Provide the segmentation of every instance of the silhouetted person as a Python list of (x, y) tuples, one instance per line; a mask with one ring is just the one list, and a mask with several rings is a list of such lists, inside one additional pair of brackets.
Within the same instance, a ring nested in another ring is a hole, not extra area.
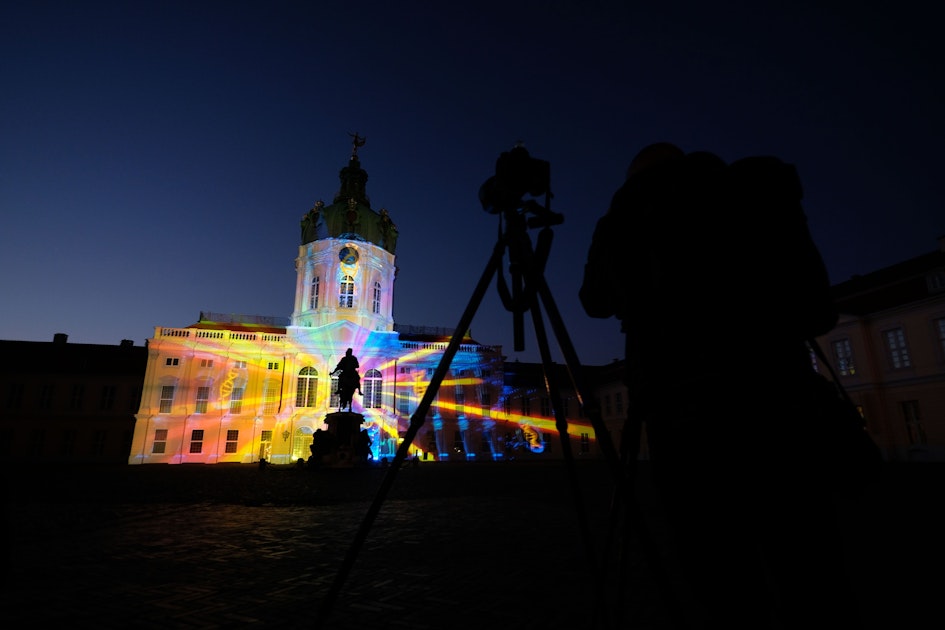
[(360, 459), (362, 464), (367, 462), (371, 455), (370, 446), (371, 448), (372, 441), (367, 430), (362, 428), (357, 439), (356, 454)]
[(317, 468), (321, 465), (323, 457), (329, 453), (329, 443), (330, 435), (322, 429), (317, 429), (313, 435), (313, 439), (312, 443), (309, 447), (311, 452), (311, 464), (312, 468)]
[(353, 353), (353, 349), (349, 347), (346, 351), (345, 356), (341, 358), (335, 368), (330, 374), (332, 375), (339, 374), (339, 385), (338, 383), (340, 402), (340, 407), (343, 408), (347, 406), (350, 412), (352, 403), (353, 393), (356, 391), (363, 396), (360, 386), (360, 376), (358, 372), (359, 364), (357, 357)]
[(685, 153), (674, 145), (661, 143), (645, 147), (633, 160), (626, 179), (595, 228), (579, 298), (590, 317), (619, 317), (625, 337), (626, 379), (629, 397), (627, 433), (643, 422), (657, 492), (663, 504), (702, 628), (769, 628), (776, 617), (785, 628), (858, 626), (857, 610), (850, 593), (832, 500), (810, 445), (816, 436), (812, 363), (805, 340), (828, 332), (838, 321), (826, 270), (810, 235), (800, 201), (802, 192), (793, 167), (774, 158), (750, 158), (728, 165), (712, 153)]

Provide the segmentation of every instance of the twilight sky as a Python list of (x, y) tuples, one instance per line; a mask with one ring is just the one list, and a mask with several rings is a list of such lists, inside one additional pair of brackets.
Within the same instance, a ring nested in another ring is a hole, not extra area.
[[(934, 250), (945, 229), (945, 88), (942, 45), (934, 2), (770, 3), (641, 2), (611, 0), (496, 2), (253, 2), (193, 1), (77, 2), (4, 0), (0, 13), (0, 339), (49, 341), (61, 331), (74, 343), (144, 343), (157, 326), (188, 326), (201, 310), (287, 317), (292, 312), (300, 216), (320, 198), (331, 204), (356, 131), (368, 140), (359, 152), (373, 208), (387, 208), (400, 231), (394, 313), (397, 323), (455, 327), (497, 242), (497, 217), (481, 210), (477, 192), (501, 153), (521, 140), (532, 155), (551, 162), (553, 209), (561, 213), (546, 275), (582, 363), (604, 364), (623, 355), (618, 321), (587, 318), (576, 299), (591, 233), (636, 151), (654, 141), (669, 140), (688, 150), (711, 150), (727, 160), (769, 153), (796, 164), (804, 184), (809, 223), (835, 283)], [(477, 342), (502, 345), (510, 360), (538, 361), (538, 349), (529, 325), (524, 353), (513, 353), (512, 317), (500, 304), (494, 281), (471, 327)]]

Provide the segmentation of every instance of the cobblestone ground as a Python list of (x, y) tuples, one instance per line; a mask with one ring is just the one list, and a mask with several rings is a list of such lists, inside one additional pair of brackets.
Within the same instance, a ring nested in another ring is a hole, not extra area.
[[(253, 625), (278, 628), (315, 627), (319, 608), (332, 588), (386, 469), (308, 471), (291, 469), (217, 466), (164, 466), (74, 471), (9, 470), (5, 514), (7, 552), (4, 618), (22, 625), (111, 628), (227, 628)], [(629, 588), (599, 603), (580, 534), (578, 515), (585, 515), (596, 548), (605, 540), (610, 488), (599, 465), (579, 467), (584, 508), (578, 509), (563, 466), (425, 464), (399, 471), (323, 623), (322, 628), (604, 628), (592, 620), (603, 610), (612, 627), (662, 629), (671, 626), (639, 544), (631, 553)], [(898, 485), (884, 489), (851, 513), (851, 546), (853, 570), (859, 577), (865, 610), (875, 627), (913, 627), (911, 621), (924, 610), (922, 601), (900, 606), (893, 580), (913, 580), (918, 598), (939, 590), (923, 587), (921, 566), (941, 559), (930, 539), (917, 554), (923, 535), (942, 537), (929, 521), (934, 510), (907, 511), (921, 492), (904, 493)], [(665, 567), (673, 567), (672, 547), (663, 539), (657, 511), (647, 520)], [(890, 540), (910, 531), (911, 544)], [(652, 509), (644, 492), (640, 503)], [(866, 513), (874, 522), (858, 521)]]

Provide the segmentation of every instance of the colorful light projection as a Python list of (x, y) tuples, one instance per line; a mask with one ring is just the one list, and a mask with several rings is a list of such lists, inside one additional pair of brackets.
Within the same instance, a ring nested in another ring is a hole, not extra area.
[[(382, 376), (382, 392), (379, 407), (365, 406), (362, 397), (355, 396), (353, 411), (363, 414), (374, 460), (394, 456), (410, 421), (409, 411), (415, 408), (431, 384), (428, 376), (437, 366), (447, 346), (442, 343), (401, 343), (399, 356), (377, 361), (380, 352), (390, 353), (390, 337), (376, 336), (359, 326), (290, 329), (289, 335), (263, 328), (253, 331), (193, 329), (160, 329), (152, 343), (152, 350), (130, 463), (254, 462), (263, 457), (273, 463), (289, 463), (308, 456), (307, 447), (315, 430), (325, 427), (324, 416), (338, 410), (329, 407), (337, 379), (321, 380), (313, 405), (297, 405), (296, 392), (300, 369), (317, 366), (317, 375), (327, 375), (348, 346), (362, 362), (362, 378), (367, 370), (377, 370)], [(428, 431), (468, 431), (490, 441), (486, 450), (469, 445), (463, 455), (469, 459), (488, 452), (496, 460), (504, 457), (505, 435), (516, 434), (532, 455), (541, 455), (545, 450), (542, 434), (557, 434), (555, 418), (511, 413), (502, 406), (502, 383), (477, 376), (459, 375), (443, 380), (430, 414)], [(442, 436), (437, 449), (425, 440), (411, 445), (411, 452), (420, 458), (449, 456), (453, 440)], [(568, 419), (569, 432), (593, 439), (594, 431), (588, 422)], [(465, 393), (457, 400), (457, 391), (479, 392), (489, 387), (491, 405), (481, 406), (482, 396)], [(173, 383), (173, 398), (163, 399), (169, 383)], [(410, 376), (400, 375), (398, 367), (411, 366)], [(411, 405), (408, 410), (398, 403), (403, 394)], [(180, 363), (164, 365), (168, 357), (178, 358)]]

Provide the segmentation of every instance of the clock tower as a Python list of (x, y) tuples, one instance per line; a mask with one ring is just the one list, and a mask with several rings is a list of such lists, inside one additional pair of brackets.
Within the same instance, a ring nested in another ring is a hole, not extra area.
[(386, 209), (375, 212), (365, 191), (368, 175), (361, 167), (357, 152), (366, 143), (364, 138), (353, 133), (352, 152), (347, 166), (340, 171), (341, 185), (330, 206), (319, 200), (301, 219), (301, 242), (296, 260), (297, 283), (291, 326), (305, 328), (314, 328), (345, 320), (368, 330), (393, 331), (393, 286), (396, 274), (395, 257), (397, 230)]

